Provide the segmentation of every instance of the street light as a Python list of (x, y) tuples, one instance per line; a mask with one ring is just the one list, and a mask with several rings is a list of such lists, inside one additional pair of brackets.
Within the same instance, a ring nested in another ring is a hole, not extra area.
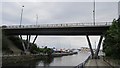
[(22, 7), (21, 14), (20, 22), (20, 26), (21, 28), (22, 18), (23, 12), (24, 4)]
[(36, 13), (36, 26), (38, 23), (38, 15)]
[(93, 11), (93, 23), (95, 27), (95, 0), (94, 0)]

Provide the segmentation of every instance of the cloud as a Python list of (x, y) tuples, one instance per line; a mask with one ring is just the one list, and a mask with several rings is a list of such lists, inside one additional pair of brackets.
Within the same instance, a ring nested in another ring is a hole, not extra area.
[[(21, 9), (22, 9), (21, 5), (22, 5), (26, 6), (24, 7), (23, 16), (23, 24), (35, 24), (36, 19), (36, 15), (37, 13), (39, 18), (38, 21), (39, 24), (46, 23), (71, 23), (76, 22), (74, 23), (92, 22), (93, 18), (92, 20), (93, 3), (91, 2), (69, 2), (71, 3), (67, 2), (36, 2), (38, 3), (34, 2), (35, 3), (29, 2), (18, 2), (20, 3), (12, 2), (4, 2), (3, 5), (3, 14), (2, 12), (3, 17), (3, 21), (5, 20), (12, 21), (14, 23), (18, 23), (20, 19)], [(96, 3), (96, 21), (113, 21), (110, 19), (113, 19), (117, 17), (117, 3), (105, 2), (99, 2), (101, 3)], [(4, 24), (6, 23), (7, 24), (5, 21)], [(112, 11), (113, 10), (115, 11)]]

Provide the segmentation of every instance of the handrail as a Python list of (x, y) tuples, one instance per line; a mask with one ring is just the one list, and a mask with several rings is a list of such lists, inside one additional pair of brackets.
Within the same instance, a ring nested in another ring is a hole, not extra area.
[(23, 28), (49, 28), (62, 27), (60, 28), (65, 27), (77, 27), (90, 26), (108, 26), (112, 24), (111, 22), (99, 22), (94, 25), (93, 23), (71, 23), (67, 24), (69, 23), (65, 24), (67, 23), (63, 24), (47, 24), (33, 25), (20, 25), (22, 26), (18, 25), (16, 25), (12, 26), (14, 25), (10, 26), (2, 26), (3, 29), (14, 29), (18, 28), (16, 29)]
[(88, 56), (88, 58), (83, 62), (74, 68), (84, 68), (85, 66), (85, 65), (90, 58), (90, 56)]

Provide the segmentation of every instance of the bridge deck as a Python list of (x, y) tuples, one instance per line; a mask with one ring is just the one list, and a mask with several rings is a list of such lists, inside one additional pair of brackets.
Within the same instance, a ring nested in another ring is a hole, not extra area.
[(105, 33), (109, 28), (109, 26), (112, 24), (109, 22), (99, 22), (101, 23), (96, 23), (94, 26), (93, 23), (77, 23), (61, 24), (49, 24), (33, 25), (20, 25), (6, 26), (2, 26), (3, 33), (10, 35), (100, 35)]
[(11, 28), (7, 29), (2, 29), (4, 33), (8, 34), (9, 35), (21, 35), (19, 34), (24, 35), (100, 35), (105, 33), (109, 28), (109, 26), (91, 26), (87, 27), (89, 26), (85, 26), (83, 27), (69, 27), (55, 28), (16, 28), (12, 29), (14, 28), (9, 29)]

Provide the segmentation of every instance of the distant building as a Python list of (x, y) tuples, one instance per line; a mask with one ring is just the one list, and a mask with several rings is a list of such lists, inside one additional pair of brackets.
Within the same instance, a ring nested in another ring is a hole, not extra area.
[(86, 47), (81, 47), (81, 51), (90, 51), (90, 48)]

